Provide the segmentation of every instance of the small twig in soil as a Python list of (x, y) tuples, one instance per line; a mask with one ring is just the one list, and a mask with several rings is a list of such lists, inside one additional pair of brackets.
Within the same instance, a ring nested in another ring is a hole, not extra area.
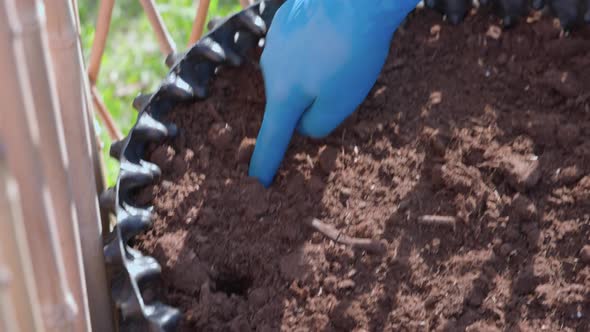
[(420, 225), (429, 226), (442, 226), (451, 227), (455, 229), (457, 222), (457, 218), (450, 216), (428, 215), (425, 215), (418, 217), (418, 222)]
[(318, 219), (314, 218), (307, 222), (309, 226), (310, 226), (330, 239), (338, 243), (348, 245), (356, 249), (364, 250), (371, 253), (378, 254), (382, 254), (385, 250), (384, 245), (380, 242), (376, 240), (370, 239), (349, 237), (349, 236), (342, 234), (343, 233), (332, 226), (322, 222)]

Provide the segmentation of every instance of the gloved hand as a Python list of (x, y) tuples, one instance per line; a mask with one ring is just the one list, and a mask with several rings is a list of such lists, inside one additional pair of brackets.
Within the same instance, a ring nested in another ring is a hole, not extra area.
[(250, 163), (249, 175), (258, 178), (266, 188), (271, 184), (284, 156), (294, 132), (317, 139), (328, 135), (360, 105), (374, 84), (387, 58), (393, 33), (405, 18), (417, 5), (420, 0), (287, 0), (276, 13), (266, 37), (266, 45), (260, 60), (265, 85), (266, 99), (265, 113)]

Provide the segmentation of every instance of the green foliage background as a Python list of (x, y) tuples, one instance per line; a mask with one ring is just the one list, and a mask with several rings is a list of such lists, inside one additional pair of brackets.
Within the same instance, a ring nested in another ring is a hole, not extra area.
[[(98, 80), (98, 88), (106, 105), (125, 136), (136, 121), (137, 113), (131, 106), (134, 97), (141, 92), (149, 92), (154, 90), (167, 73), (167, 69), (164, 63), (164, 56), (160, 53), (156, 38), (139, 1), (115, 1), (110, 30)], [(158, 0), (156, 5), (170, 34), (174, 40), (178, 50), (184, 50), (190, 34), (198, 0), (178, 0), (166, 1)], [(87, 62), (94, 37), (99, 2), (95, 0), (79, 1), (79, 11), (82, 28), (82, 40), (85, 58)], [(118, 172), (118, 163), (107, 155), (111, 142), (103, 125), (97, 119), (96, 126), (102, 138), (104, 145), (102, 150), (105, 157), (108, 186), (114, 185)], [(213, 17), (224, 16), (240, 10), (239, 0), (211, 0), (208, 21)]]

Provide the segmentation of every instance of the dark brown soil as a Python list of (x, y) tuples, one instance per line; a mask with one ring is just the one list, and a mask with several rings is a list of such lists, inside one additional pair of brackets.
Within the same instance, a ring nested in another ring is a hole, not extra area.
[[(563, 38), (548, 18), (501, 33), (488, 32), (494, 22), (483, 16), (470, 16), (463, 25), (452, 27), (440, 22), (437, 14), (419, 12), (396, 35), (392, 54), (371, 94), (358, 111), (327, 139), (314, 141), (296, 136), (273, 187), (267, 190), (247, 176), (247, 165), (265, 106), (262, 80), (255, 65), (221, 71), (209, 100), (177, 111), (168, 118), (182, 129), (179, 137), (154, 149), (150, 159), (163, 168), (163, 181), (139, 194), (138, 199), (146, 204), (154, 192), (155, 220), (153, 228), (139, 238), (135, 246), (158, 259), (163, 266), (164, 301), (184, 311), (183, 331), (590, 331), (590, 30), (583, 30)], [(370, 254), (337, 244), (307, 226), (308, 219), (315, 217), (351, 236), (383, 240), (388, 250), (383, 254)], [(427, 216), (453, 217), (441, 221)]]

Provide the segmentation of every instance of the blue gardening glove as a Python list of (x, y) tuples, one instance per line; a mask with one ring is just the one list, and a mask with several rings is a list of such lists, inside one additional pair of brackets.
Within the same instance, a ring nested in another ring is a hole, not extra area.
[(387, 58), (393, 33), (405, 18), (418, 4), (418, 0), (287, 0), (276, 13), (267, 35), (265, 48), (261, 57), (261, 65), (267, 101), (263, 120), (250, 164), (249, 175), (258, 178), (266, 188), (271, 184), (285, 154), (294, 131), (313, 138), (322, 138), (328, 135), (360, 105), (373, 86)]

